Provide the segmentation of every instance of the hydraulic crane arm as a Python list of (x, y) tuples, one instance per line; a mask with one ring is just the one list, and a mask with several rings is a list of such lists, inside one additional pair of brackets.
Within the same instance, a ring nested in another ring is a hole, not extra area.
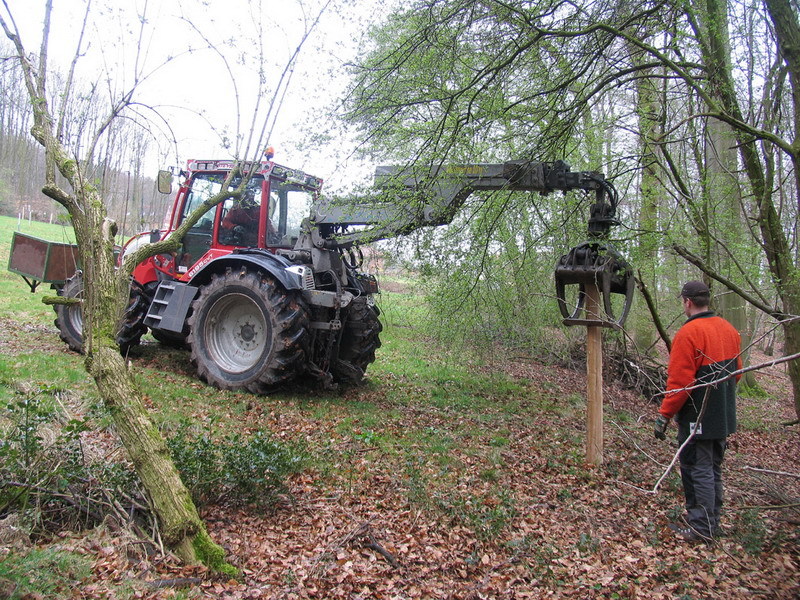
[[(568, 164), (562, 161), (548, 162), (510, 161), (505, 163), (446, 165), (434, 169), (410, 170), (394, 166), (381, 166), (376, 169), (375, 182), (378, 193), (367, 201), (362, 200), (348, 203), (322, 203), (312, 214), (313, 245), (317, 247), (348, 247), (357, 243), (366, 243), (410, 233), (424, 226), (444, 225), (450, 223), (469, 195), (476, 191), (531, 191), (546, 194), (553, 191), (583, 190), (596, 192), (596, 203), (593, 207), (589, 225), (590, 235), (603, 235), (611, 225), (617, 224), (615, 217), (617, 198), (615, 190), (602, 173), (590, 171), (572, 172)], [(352, 226), (362, 227), (351, 231)]]
[[(596, 192), (588, 223), (588, 240), (561, 257), (555, 269), (556, 298), (566, 325), (576, 325), (622, 327), (631, 306), (635, 281), (632, 269), (621, 255), (607, 241), (607, 234), (611, 226), (620, 224), (616, 217), (618, 198), (614, 187), (601, 173), (592, 171), (572, 172), (565, 162), (510, 161), (505, 163), (485, 164), (447, 165), (432, 169), (419, 170), (388, 166), (377, 167), (375, 178), (376, 194), (349, 202), (323, 202), (314, 208), (292, 253), (307, 252), (321, 259), (327, 249), (349, 253), (352, 246), (407, 234), (423, 227), (449, 224), (472, 192), (502, 190), (547, 193), (555, 191), (583, 190)], [(596, 287), (602, 298), (602, 307), (597, 314), (586, 314), (586, 291), (589, 286)], [(615, 317), (612, 295), (624, 295), (621, 314)], [(575, 301), (567, 300), (567, 290), (577, 286)]]

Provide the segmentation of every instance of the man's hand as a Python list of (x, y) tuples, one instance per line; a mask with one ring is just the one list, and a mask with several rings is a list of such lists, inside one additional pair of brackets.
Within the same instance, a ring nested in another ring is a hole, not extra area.
[(654, 434), (656, 438), (662, 440), (666, 439), (666, 429), (668, 424), (668, 420), (664, 416), (659, 414), (655, 421), (654, 430)]

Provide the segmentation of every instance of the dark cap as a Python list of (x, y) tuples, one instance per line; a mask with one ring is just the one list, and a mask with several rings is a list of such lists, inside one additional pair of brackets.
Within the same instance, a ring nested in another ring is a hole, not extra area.
[(681, 291), (681, 296), (685, 298), (694, 298), (702, 296), (710, 296), (710, 291), (707, 285), (701, 281), (693, 280), (685, 283)]

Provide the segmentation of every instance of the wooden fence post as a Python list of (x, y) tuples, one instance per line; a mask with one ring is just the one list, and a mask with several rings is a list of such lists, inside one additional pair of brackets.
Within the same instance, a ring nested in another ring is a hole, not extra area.
[[(587, 325), (587, 430), (586, 453), (587, 462), (593, 466), (600, 466), (603, 461), (603, 371), (602, 348), (602, 326)], [(585, 286), (586, 300), (585, 311), (587, 318), (601, 320), (600, 292), (597, 286), (592, 284)]]

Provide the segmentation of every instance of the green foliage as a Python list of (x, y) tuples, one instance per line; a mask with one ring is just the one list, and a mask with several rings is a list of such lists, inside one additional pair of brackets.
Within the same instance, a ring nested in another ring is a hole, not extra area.
[(68, 418), (60, 408), (60, 397), (65, 390), (54, 386), (41, 385), (35, 388), (19, 390), (6, 405), (0, 424), (0, 515), (14, 511), (21, 513), (34, 534), (53, 528), (80, 527), (98, 523), (102, 518), (106, 489), (120, 490), (127, 495), (135, 494), (136, 477), (127, 465), (87, 460), (83, 452), (81, 437), (89, 428), (88, 420), (81, 418)]
[(588, 533), (582, 531), (576, 544), (579, 553), (583, 555), (595, 554), (600, 548), (600, 541)]
[(37, 598), (62, 599), (73, 598), (75, 589), (92, 575), (92, 561), (87, 557), (72, 553), (49, 548), (44, 550), (33, 549), (28, 552), (13, 552), (0, 559), (0, 595), (6, 590), (11, 594), (2, 597), (11, 600), (20, 600), (28, 598)]
[(267, 433), (260, 431), (246, 439), (238, 434), (229, 434), (219, 439), (212, 437), (209, 432), (192, 436), (187, 428), (181, 428), (176, 434), (167, 439), (167, 444), (183, 481), (197, 504), (224, 502), (235, 504), (254, 504), (263, 508), (274, 504), (280, 495), (288, 493), (285, 481), (288, 476), (302, 470), (306, 460), (304, 454), (296, 448), (276, 441)]
[(764, 522), (757, 510), (745, 510), (739, 512), (736, 516), (732, 536), (741, 544), (745, 551), (752, 555), (757, 555), (764, 551), (768, 537), (768, 533)]
[(492, 494), (485, 497), (453, 493), (437, 498), (440, 509), (471, 528), (479, 540), (492, 540), (497, 538), (505, 529), (518, 513), (512, 496), (507, 490), (497, 489)]

